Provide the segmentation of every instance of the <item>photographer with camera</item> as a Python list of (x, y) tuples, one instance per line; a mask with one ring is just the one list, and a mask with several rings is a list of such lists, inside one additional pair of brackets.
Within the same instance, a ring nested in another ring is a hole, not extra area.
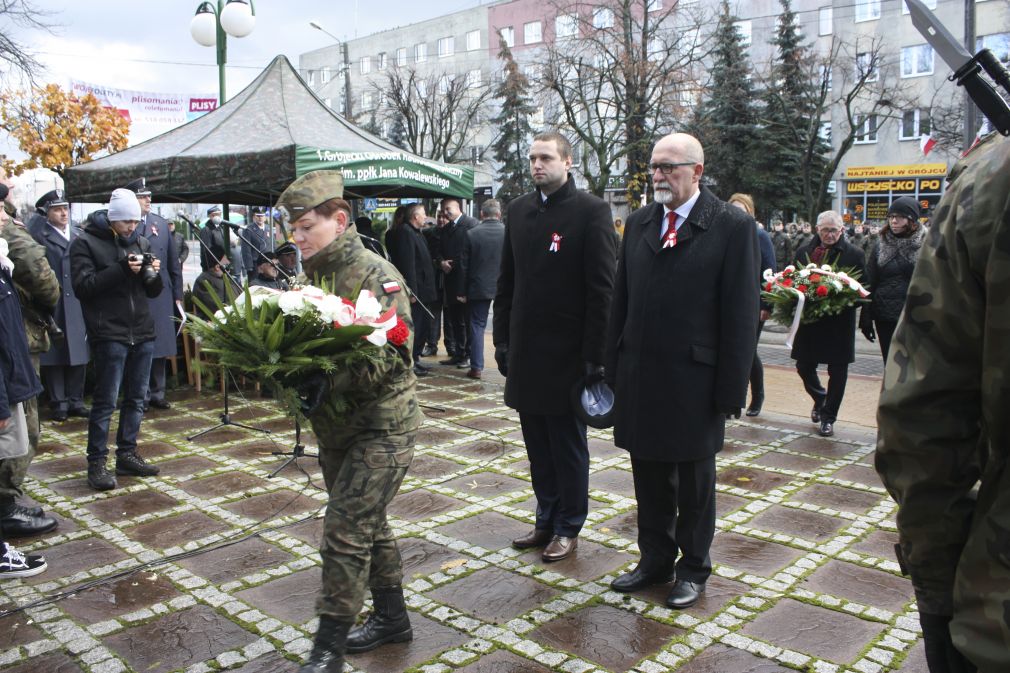
[(125, 388), (116, 443), (116, 475), (152, 476), (159, 472), (158, 468), (145, 462), (137, 453), (137, 441), (149, 379), (154, 348), (155, 330), (148, 299), (158, 296), (163, 288), (160, 272), (160, 261), (151, 252), (150, 242), (135, 230), (142, 216), (137, 196), (129, 189), (116, 189), (112, 193), (107, 210), (96, 211), (89, 216), (82, 235), (72, 243), (70, 253), (73, 288), (82, 305), (88, 336), (97, 363), (95, 387), (89, 423), (87, 452), (89, 485), (98, 491), (116, 488), (116, 479), (106, 468), (109, 423), (115, 408), (121, 381)]

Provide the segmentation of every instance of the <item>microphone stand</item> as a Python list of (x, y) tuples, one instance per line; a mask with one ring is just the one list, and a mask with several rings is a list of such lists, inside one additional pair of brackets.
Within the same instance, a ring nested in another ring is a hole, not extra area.
[(305, 470), (297, 463), (298, 458), (304, 457), (313, 458), (318, 458), (318, 454), (310, 454), (305, 452), (305, 447), (301, 442), (301, 430), (299, 418), (296, 413), (295, 418), (295, 443), (291, 451), (287, 452), (283, 451), (275, 451), (270, 455), (279, 456), (288, 456), (288, 458), (275, 470), (270, 474), (268, 478), (273, 478), (291, 464), (294, 463), (304, 474)]
[[(263, 255), (251, 242), (240, 233), (241, 229), (237, 224), (229, 222), (221, 222), (232, 230), (242, 243), (257, 251), (257, 254)], [(267, 258), (270, 263), (278, 272), (282, 276), (289, 282), (293, 280), (294, 276), (288, 273), (275, 262)]]

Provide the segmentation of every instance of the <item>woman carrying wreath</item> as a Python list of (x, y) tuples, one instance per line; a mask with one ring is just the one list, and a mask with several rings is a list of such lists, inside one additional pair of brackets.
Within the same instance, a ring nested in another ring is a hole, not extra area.
[(919, 203), (911, 196), (903, 196), (894, 200), (889, 208), (886, 225), (880, 230), (879, 239), (868, 256), (866, 266), (866, 286), (872, 290), (871, 303), (862, 308), (860, 316), (860, 330), (871, 343), (877, 337), (883, 358), (886, 362), (892, 336), (903, 308), (919, 252), (924, 240), (926, 231), (919, 223), (920, 211)]
[[(322, 546), (322, 590), (317, 605), (320, 621), (312, 652), (300, 673), (337, 673), (343, 670), (344, 652), (362, 652), (386, 643), (412, 640), (412, 632), (403, 597), (401, 557), (386, 518), (386, 507), (396, 493), (412, 460), (416, 433), (421, 421), (411, 360), (412, 333), (397, 346), (387, 344), (382, 358), (330, 374), (318, 373), (299, 384), (298, 392), (319, 444), (319, 458), (329, 496), (324, 523)], [(392, 263), (366, 250), (351, 221), (351, 206), (342, 199), (343, 183), (340, 171), (315, 171), (302, 176), (286, 189), (276, 204), (288, 214), (293, 240), (301, 251), (306, 279), (323, 279), (330, 284), (329, 291), (342, 297), (355, 296), (359, 289), (373, 292), (384, 312), (395, 305), (397, 315), (411, 330), (410, 305), (404, 281)], [(374, 610), (362, 627), (350, 631), (364, 600), (367, 585), (374, 601)]]
[[(819, 424), (819, 434), (826, 437), (833, 435), (833, 429), (846, 387), (848, 366), (855, 358), (856, 307), (852, 306), (838, 314), (824, 317), (813, 323), (801, 324), (794, 340), (791, 356), (796, 362), (796, 368), (806, 391), (814, 402), (810, 421)], [(801, 268), (811, 262), (819, 265), (831, 265), (835, 271), (844, 271), (859, 280), (865, 273), (863, 252), (845, 240), (843, 219), (836, 211), (824, 211), (817, 216), (816, 232), (812, 241), (797, 250), (796, 265)], [(828, 386), (823, 388), (817, 372), (817, 364), (826, 364), (828, 369)]]

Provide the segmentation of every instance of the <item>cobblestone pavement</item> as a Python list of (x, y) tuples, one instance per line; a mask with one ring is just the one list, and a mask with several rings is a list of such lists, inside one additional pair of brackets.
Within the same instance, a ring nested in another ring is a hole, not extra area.
[[(532, 526), (533, 499), (517, 415), (502, 405), (500, 383), (470, 381), (447, 369), (420, 384), (428, 420), (419, 435), (417, 457), (389, 513), (401, 543), (415, 641), (348, 658), (355, 671), (449, 673), (639, 672), (724, 673), (926, 671), (910, 587), (893, 561), (894, 511), (872, 468), (873, 430), (841, 428), (833, 441), (815, 436), (813, 424), (777, 413), (731, 424), (719, 461), (718, 530), (711, 555), (717, 567), (702, 601), (682, 613), (664, 608), (665, 586), (628, 596), (609, 591), (608, 582), (637, 559), (634, 487), (626, 454), (612, 445), (610, 433), (591, 431), (591, 513), (575, 557), (546, 566), (536, 553), (511, 550), (509, 540)], [(0, 584), (0, 610), (34, 605), (0, 618), (0, 672), (97, 673), (237, 670), (246, 673), (293, 671), (312, 645), (313, 604), (320, 576), (317, 552), (324, 496), (318, 466), (310, 459), (272, 479), (267, 477), (281, 462), (269, 453), (293, 444), (292, 423), (267, 399), (233, 400), (234, 418), (273, 430), (270, 436), (228, 427), (191, 442), (184, 437), (217, 421), (221, 395), (178, 391), (171, 411), (151, 411), (143, 424), (141, 452), (162, 467), (157, 479), (120, 478), (117, 490), (97, 494), (85, 484), (85, 420), (47, 425), (26, 491), (62, 519), (56, 532), (17, 543), (22, 550), (45, 552), (51, 568), (41, 576)], [(70, 588), (113, 575), (118, 578), (55, 602), (38, 603)]]

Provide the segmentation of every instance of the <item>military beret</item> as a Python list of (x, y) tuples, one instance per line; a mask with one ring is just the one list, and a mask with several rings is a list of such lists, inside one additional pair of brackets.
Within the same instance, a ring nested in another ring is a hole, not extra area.
[(126, 184), (125, 188), (133, 192), (138, 196), (151, 196), (151, 191), (146, 185), (146, 178), (140, 177)]
[(295, 254), (297, 250), (296, 246), (290, 242), (286, 242), (277, 248), (275, 251), (277, 255), (291, 254)]
[(35, 204), (35, 206), (40, 212), (44, 212), (51, 208), (62, 206), (68, 206), (69, 204), (65, 197), (63, 190), (59, 189), (55, 189), (44, 194)]
[(277, 203), (277, 207), (287, 212), (290, 221), (294, 222), (311, 210), (329, 199), (338, 198), (343, 198), (343, 176), (338, 170), (317, 170), (303, 175), (291, 184), (281, 195)]

